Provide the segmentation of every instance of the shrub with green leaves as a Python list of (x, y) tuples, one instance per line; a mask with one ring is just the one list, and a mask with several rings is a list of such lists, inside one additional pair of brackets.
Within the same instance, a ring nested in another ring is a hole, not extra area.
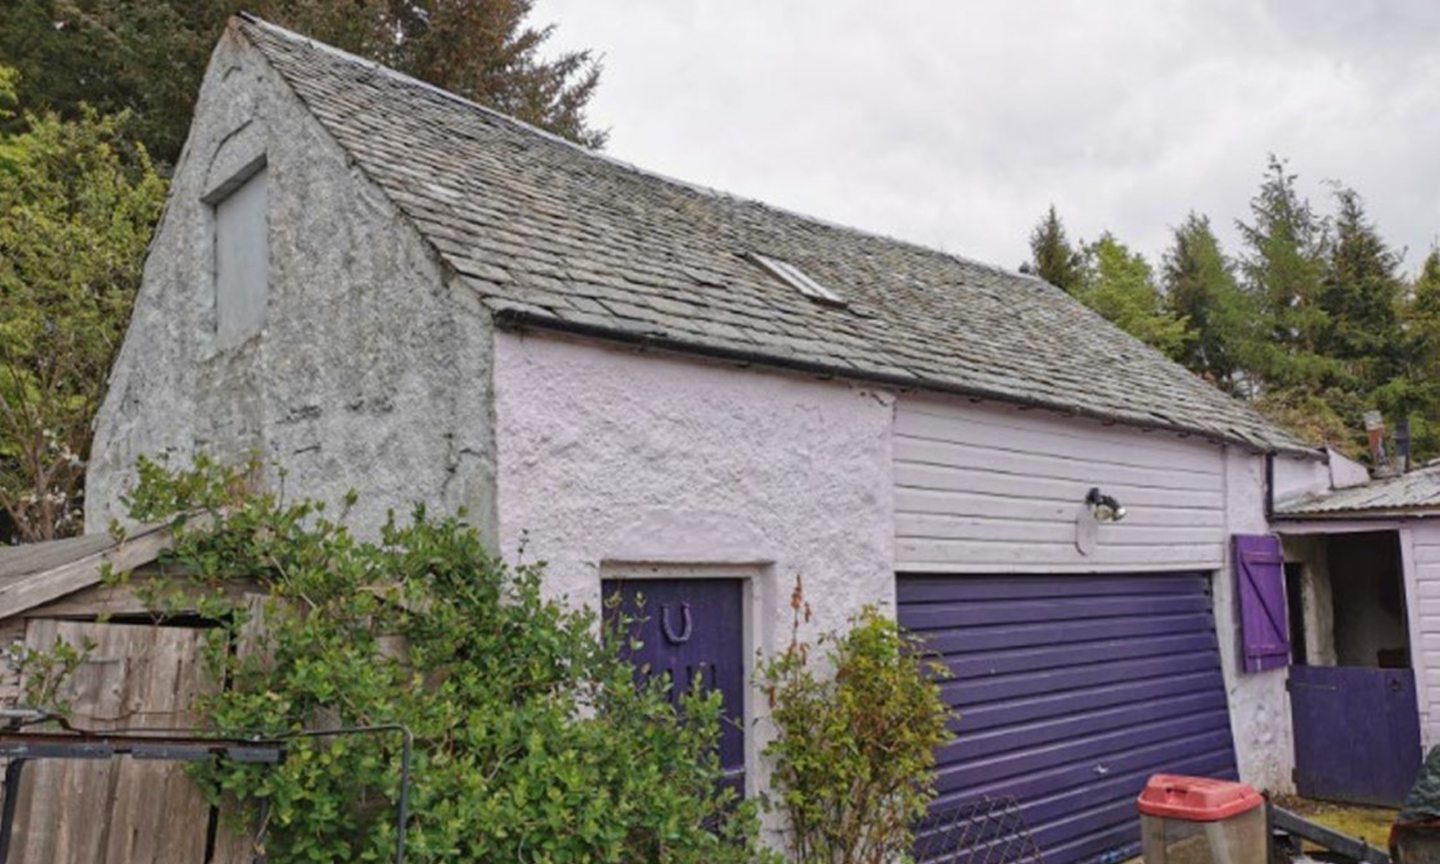
[(770, 702), (777, 735), (764, 752), (773, 762), (771, 806), (782, 812), (788, 822), (787, 850), (796, 864), (881, 864), (908, 859), (914, 828), (934, 794), (934, 753), (949, 737), (946, 724), (953, 714), (941, 697), (936, 679), (948, 673), (942, 664), (925, 660), (921, 644), (872, 606), (855, 617), (846, 631), (822, 634), (816, 642), (825, 652), (825, 663), (816, 665), (809, 646), (798, 637), (800, 625), (810, 617), (798, 585), (792, 603), (796, 611), (796, 634), (787, 650), (764, 665), (759, 676)]
[[(754, 808), (721, 791), (717, 746), (721, 709), (718, 695), (687, 694), (678, 710), (667, 700), (662, 680), (640, 687), (611, 640), (602, 640), (594, 613), (573, 610), (541, 596), (542, 565), (507, 566), (485, 549), (473, 529), (457, 518), (435, 518), (420, 508), (404, 523), (393, 518), (374, 541), (358, 538), (320, 504), (253, 492), (233, 473), (203, 459), (190, 471), (173, 475), (153, 463), (141, 463), (141, 481), (128, 503), (137, 520), (173, 519), (177, 538), (163, 563), (186, 575), (189, 600), (200, 590), (204, 614), (218, 621), (207, 648), (209, 672), (228, 686), (205, 701), (200, 710), (220, 733), (277, 735), (322, 726), (404, 723), (416, 735), (408, 847), (409, 861), (628, 862), (740, 862), (766, 857), (757, 844)], [(399, 740), (380, 737), (296, 740), (278, 768), (217, 762), (195, 774), (214, 801), (239, 800), (252, 820), (262, 799), (270, 804), (265, 849), (271, 862), (387, 861), (394, 842), (393, 808), (399, 777)], [(263, 585), (263, 605), (231, 600), (238, 579)]]

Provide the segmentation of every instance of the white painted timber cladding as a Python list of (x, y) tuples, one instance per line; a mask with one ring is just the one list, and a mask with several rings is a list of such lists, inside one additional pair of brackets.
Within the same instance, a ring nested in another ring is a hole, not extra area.
[(1426, 749), (1440, 742), (1440, 685), (1440, 520), (1426, 519), (1415, 522), (1409, 531), (1408, 551), (1402, 544), (1402, 552), (1409, 551), (1411, 577), (1406, 580), (1407, 597), (1414, 607), (1408, 610), (1412, 635), (1412, 663), (1417, 679), (1417, 702), (1420, 715), (1423, 741)]
[[(1059, 572), (1165, 570), (1214, 570), (1223, 566), (1226, 516), (1222, 449), (1203, 441), (1030, 411), (904, 395), (897, 404), (894, 443), (897, 570), (904, 572)], [(1096, 486), (1119, 499), (1128, 512), (1122, 523), (1101, 524), (1097, 547), (1086, 557), (1075, 547), (1075, 519), (1087, 490)]]

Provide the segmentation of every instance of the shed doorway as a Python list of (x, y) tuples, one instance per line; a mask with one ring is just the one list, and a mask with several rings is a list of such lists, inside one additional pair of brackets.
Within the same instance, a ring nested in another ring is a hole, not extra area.
[(1410, 642), (1399, 536), (1395, 530), (1297, 535), (1284, 538), (1293, 665), (1289, 681), (1296, 761), (1295, 784), (1300, 795), (1343, 802), (1395, 806), (1402, 802), (1415, 778), (1422, 758), (1415, 678), (1410, 661)]

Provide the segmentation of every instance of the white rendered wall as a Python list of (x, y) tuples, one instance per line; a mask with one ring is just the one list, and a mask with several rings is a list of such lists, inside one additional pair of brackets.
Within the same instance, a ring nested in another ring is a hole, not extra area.
[[(500, 332), (495, 336), (494, 381), (500, 552), (512, 561), (523, 546), (525, 559), (548, 562), (547, 587), (556, 594), (598, 609), (602, 574), (725, 575), (747, 578), (750, 591), (747, 656), (777, 651), (788, 643), (791, 621), (789, 596), (796, 577), (801, 577), (815, 616), (809, 634), (840, 626), (867, 603), (894, 609), (891, 459), (892, 395), (862, 386), (765, 372), (546, 336)], [(763, 724), (747, 734), (747, 775), (754, 788), (765, 779), (755, 756), (767, 733)], [(753, 693), (746, 717), (760, 718), (760, 702)]]
[[(1294, 746), (1287, 680), (1288, 667), (1256, 673), (1245, 673), (1241, 671), (1239, 617), (1230, 544), (1225, 543), (1225, 564), (1213, 579), (1216, 622), (1231, 711), (1232, 730), (1242, 779), (1268, 792), (1293, 792)], [(1265, 513), (1265, 461), (1263, 457), (1227, 447), (1225, 451), (1226, 505), (1225, 534), (1262, 534), (1271, 532)], [(1304, 463), (1284, 457), (1276, 457), (1277, 475), (1283, 463), (1296, 463), (1297, 473), (1303, 473)], [(1328, 482), (1328, 471), (1324, 471), (1322, 482)]]

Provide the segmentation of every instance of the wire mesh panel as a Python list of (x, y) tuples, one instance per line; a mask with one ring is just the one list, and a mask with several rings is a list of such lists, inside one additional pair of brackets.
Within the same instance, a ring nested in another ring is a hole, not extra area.
[(916, 860), (925, 864), (1042, 864), (1042, 855), (1021, 814), (1017, 801), (1012, 797), (982, 797), (964, 804), (933, 811), (918, 827), (914, 855)]

